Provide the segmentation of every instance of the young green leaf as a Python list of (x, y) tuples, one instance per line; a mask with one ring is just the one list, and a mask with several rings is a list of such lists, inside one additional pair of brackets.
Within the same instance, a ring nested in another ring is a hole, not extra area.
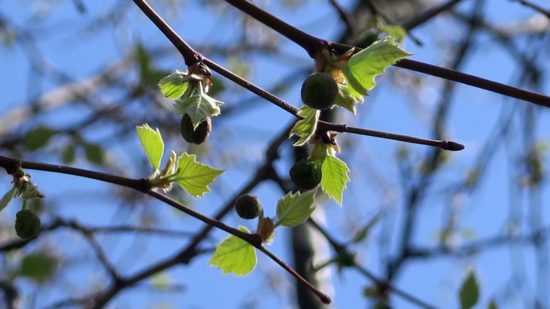
[(216, 177), (223, 173), (223, 170), (215, 169), (203, 164), (196, 162), (196, 156), (191, 154), (183, 153), (178, 159), (178, 166), (177, 173), (172, 180), (179, 185), (193, 197), (197, 197), (201, 196), (205, 193), (210, 191), (209, 185), (214, 181)]
[(307, 106), (304, 106), (298, 110), (298, 115), (304, 119), (302, 119), (296, 122), (290, 132), (289, 137), (295, 135), (299, 137), (298, 141), (294, 143), (294, 146), (301, 146), (305, 144), (311, 137), (315, 133), (317, 126), (317, 122), (319, 118), (320, 114), (320, 110), (312, 108)]
[(105, 162), (105, 156), (103, 148), (98, 144), (90, 143), (86, 143), (84, 146), (84, 150), (86, 159), (91, 163), (98, 165), (103, 165)]
[(55, 271), (57, 266), (58, 260), (54, 257), (46, 254), (40, 253), (33, 253), (25, 256), (22, 260), (18, 273), (23, 276), (38, 282), (43, 282), (51, 278)]
[(182, 96), (189, 85), (187, 78), (187, 74), (182, 72), (177, 71), (163, 78), (159, 81), (158, 85), (162, 94), (167, 98), (172, 99), (177, 99)]
[(401, 59), (410, 55), (409, 53), (401, 49), (394, 41), (391, 37), (387, 37), (382, 40), (377, 41), (368, 47), (351, 57), (343, 68), (344, 75), (347, 82), (355, 91), (351, 91), (353, 95), (365, 95), (376, 86), (375, 78), (379, 75), (383, 73), (386, 68)]
[(354, 114), (356, 114), (356, 109), (355, 105), (358, 103), (363, 103), (363, 97), (359, 94), (354, 91), (349, 84), (340, 84), (339, 82), (338, 87), (339, 91), (334, 102), (337, 105), (346, 109), (350, 111)]
[(50, 139), (55, 133), (53, 129), (46, 126), (38, 126), (27, 133), (22, 142), (26, 149), (31, 151), (35, 151), (47, 145)]
[(479, 296), (479, 288), (475, 273), (471, 270), (470, 270), (464, 280), (460, 289), (459, 294), (460, 305), (462, 309), (467, 309), (471, 308), (478, 302)]
[(314, 189), (303, 193), (298, 192), (294, 193), (290, 192), (278, 201), (277, 210), (277, 225), (289, 227), (293, 227), (303, 223), (308, 219), (315, 208), (314, 199)]
[(62, 152), (61, 157), (63, 163), (66, 164), (70, 164), (74, 162), (76, 158), (76, 147), (74, 146), (75, 145), (71, 143), (67, 145), (66, 145)]
[(13, 186), (9, 191), (4, 194), (0, 200), (0, 211), (4, 209), (15, 196), (17, 192), (17, 190), (16, 186)]
[(183, 114), (188, 114), (191, 119), (193, 124), (193, 128), (196, 128), (202, 120), (209, 116), (216, 116), (220, 114), (220, 107), (223, 103), (207, 95), (204, 91), (201, 82), (197, 82), (189, 85), (181, 97), (176, 100), (175, 106), (178, 113)]
[(402, 27), (398, 25), (389, 25), (379, 21), (377, 27), (380, 31), (382, 31), (390, 36), (390, 38), (391, 38), (398, 43), (400, 43), (405, 39), (407, 35), (407, 31)]
[(164, 149), (164, 143), (162, 137), (157, 127), (154, 131), (148, 124), (144, 124), (144, 125), (136, 127), (136, 132), (137, 134), (143, 149), (150, 163), (155, 171), (159, 168), (161, 161)]
[(343, 192), (346, 186), (346, 183), (350, 180), (348, 176), (349, 170), (346, 163), (333, 155), (329, 154), (325, 159), (322, 164), (322, 171), (321, 188), (328, 196), (334, 200), (340, 205), (342, 204)]
[[(231, 235), (223, 240), (217, 247), (208, 265), (212, 265), (223, 271), (224, 274), (231, 273), (235, 275), (246, 275), (254, 269), (256, 265), (256, 252), (254, 247), (244, 240), (233, 235)], [(243, 226), (239, 226), (238, 229), (243, 232), (250, 233), (248, 229)]]

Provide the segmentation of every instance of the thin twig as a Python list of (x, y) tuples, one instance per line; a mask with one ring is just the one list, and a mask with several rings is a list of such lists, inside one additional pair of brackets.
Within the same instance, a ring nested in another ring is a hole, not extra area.
[(450, 0), (446, 2), (433, 7), (428, 9), (424, 11), (418, 15), (402, 23), (401, 22), (401, 27), (407, 30), (410, 30), (428, 21), (437, 16), (443, 12), (448, 10), (452, 8), (463, 0)]
[(415, 296), (408, 293), (394, 286), (379, 278), (367, 269), (355, 262), (354, 267), (360, 273), (374, 282), (380, 287), (389, 290), (395, 294), (418, 306), (422, 308), (431, 309), (435, 309), (436, 307), (425, 302), (419, 299)]
[(263, 246), (258, 246), (257, 249), (262, 252), (269, 257), (278, 264), (284, 269), (291, 274), (303, 285), (316, 295), (317, 295), (322, 302), (329, 305), (332, 301), (330, 297), (326, 294), (320, 291), (303, 277), (299, 274), (291, 267)]
[(178, 34), (165, 22), (162, 19), (150, 5), (146, 1), (142, 0), (134, 0), (134, 2), (142, 11), (163, 33), (171, 42), (178, 50), (184, 58), (186, 65), (191, 66), (196, 63), (199, 62), (201, 57), (199, 53), (194, 50), (193, 48), (180, 38)]
[(515, 1), (540, 13), (544, 15), (548, 18), (550, 19), (550, 10), (544, 8), (536, 4), (526, 0), (515, 0)]
[(353, 20), (351, 15), (342, 7), (338, 1), (339, 0), (330, 0), (330, 2), (331, 6), (335, 9), (339, 17), (346, 26), (346, 32), (349, 33), (353, 33), (355, 32), (355, 28)]
[[(406, 300), (423, 308), (427, 308), (431, 309), (435, 307), (419, 299), (415, 296), (408, 293), (392, 285), (388, 282), (377, 276), (364, 267), (354, 260), (352, 265), (350, 267), (354, 268), (375, 283), (379, 287), (390, 291)], [(354, 256), (349, 249), (347, 245), (344, 245), (340, 242), (334, 239), (326, 229), (321, 226), (314, 220), (310, 218), (307, 223), (311, 224), (318, 232), (320, 232), (327, 241), (331, 246), (337, 255), (350, 255)], [(330, 260), (337, 260), (337, 257), (334, 258)]]

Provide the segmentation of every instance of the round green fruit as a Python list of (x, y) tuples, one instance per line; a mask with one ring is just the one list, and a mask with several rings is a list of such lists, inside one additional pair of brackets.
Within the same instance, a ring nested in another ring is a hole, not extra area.
[(38, 235), (40, 231), (41, 227), (41, 222), (39, 217), (32, 211), (28, 209), (20, 210), (16, 215), (15, 229), (18, 236), (23, 239), (32, 238)]
[(322, 175), (321, 166), (313, 161), (312, 160), (302, 159), (293, 166), (290, 171), (290, 175), (291, 179), (297, 187), (303, 190), (310, 190), (316, 187), (321, 181)]
[(245, 194), (238, 197), (235, 203), (235, 208), (237, 213), (241, 218), (246, 219), (253, 219), (259, 216), (263, 212), (262, 207), (257, 197), (249, 194)]
[(200, 122), (196, 128), (193, 128), (193, 124), (191, 119), (188, 114), (184, 114), (181, 119), (180, 124), (180, 131), (181, 135), (187, 142), (196, 144), (200, 144), (204, 142), (208, 137), (212, 128), (211, 118), (207, 117)]
[(338, 93), (338, 86), (336, 82), (330, 74), (322, 72), (323, 73), (314, 73), (307, 78), (302, 85), (301, 92), (301, 97), (303, 102), (310, 107), (321, 110), (329, 108), (332, 106)]

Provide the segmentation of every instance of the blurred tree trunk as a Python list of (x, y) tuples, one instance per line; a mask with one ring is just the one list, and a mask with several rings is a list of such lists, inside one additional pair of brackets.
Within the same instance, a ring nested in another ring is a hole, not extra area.
[[(330, 273), (327, 274), (328, 269), (323, 272), (313, 272), (314, 262), (322, 261), (329, 258), (328, 246), (322, 237), (318, 237), (317, 233), (310, 224), (302, 224), (291, 230), (291, 246), (294, 262), (294, 268), (309, 281), (324, 291), (331, 290), (330, 285)], [(401, 21), (421, 10), (424, 5), (430, 2), (426, 0), (414, 0), (410, 1), (398, 0), (381, 1), (365, 0), (359, 0), (349, 12), (351, 18), (355, 24), (354, 28), (359, 32), (369, 26), (369, 21), (373, 20), (374, 13), (379, 13), (382, 17), (386, 17), (394, 21)], [(296, 301), (299, 307), (308, 309), (327, 308), (318, 298), (301, 284), (295, 282)], [(308, 154), (306, 148), (303, 147), (294, 149), (295, 161), (306, 158)], [(336, 41), (350, 43), (355, 34), (345, 30)], [(322, 113), (321, 119), (328, 121), (334, 121), (336, 117), (336, 110), (331, 110)], [(324, 208), (318, 207), (314, 213), (314, 217), (321, 219), (325, 217)]]

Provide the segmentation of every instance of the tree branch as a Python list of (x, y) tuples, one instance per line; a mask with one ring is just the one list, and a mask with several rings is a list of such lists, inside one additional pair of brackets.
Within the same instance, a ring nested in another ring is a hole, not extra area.
[[(550, 97), (545, 95), (513, 87), (486, 79), (456, 71), (408, 59), (403, 59), (395, 64), (395, 66), (419, 72), (457, 82), (494, 92), (526, 101), (545, 107), (550, 108)], [(311, 42), (326, 42), (285, 23), (276, 17), (266, 12), (247, 1), (243, 0), (225, 0), (229, 3), (288, 38), (308, 51), (311, 57), (312, 55), (311, 50), (312, 46)], [(343, 53), (353, 47), (348, 45), (335, 43), (330, 43), (329, 47), (341, 53)], [(325, 46), (317, 43), (313, 55)], [(360, 51), (362, 49), (355, 47), (356, 51)], [(281, 23), (285, 24), (282, 27)]]
[[(145, 3), (139, 7), (146, 12), (147, 16), (154, 16), (153, 23), (162, 31), (169, 29), (169, 39), (184, 57), (196, 57), (211, 69), (246, 89), (265, 99), (298, 118), (298, 109), (280, 98), (269, 92), (244, 79), (211, 60), (205, 57), (194, 50), (180, 37), (176, 34), (173, 31), (168, 25), (154, 10), (154, 9)], [(338, 132), (342, 132), (402, 141), (412, 143), (438, 147), (445, 150), (456, 151), (464, 149), (464, 146), (456, 142), (431, 140), (409, 136), (357, 128), (349, 127), (345, 125), (329, 123), (330, 122), (319, 121), (318, 123), (327, 130)], [(253, 5), (245, 1), (244, 7), (248, 8)], [(134, 2), (144, 3), (146, 1), (134, 0)], [(299, 37), (298, 33), (303, 33), (299, 31), (293, 35)], [(192, 52), (188, 49), (181, 46), (186, 46), (190, 48)], [(256, 9), (251, 10), (256, 12)]]

